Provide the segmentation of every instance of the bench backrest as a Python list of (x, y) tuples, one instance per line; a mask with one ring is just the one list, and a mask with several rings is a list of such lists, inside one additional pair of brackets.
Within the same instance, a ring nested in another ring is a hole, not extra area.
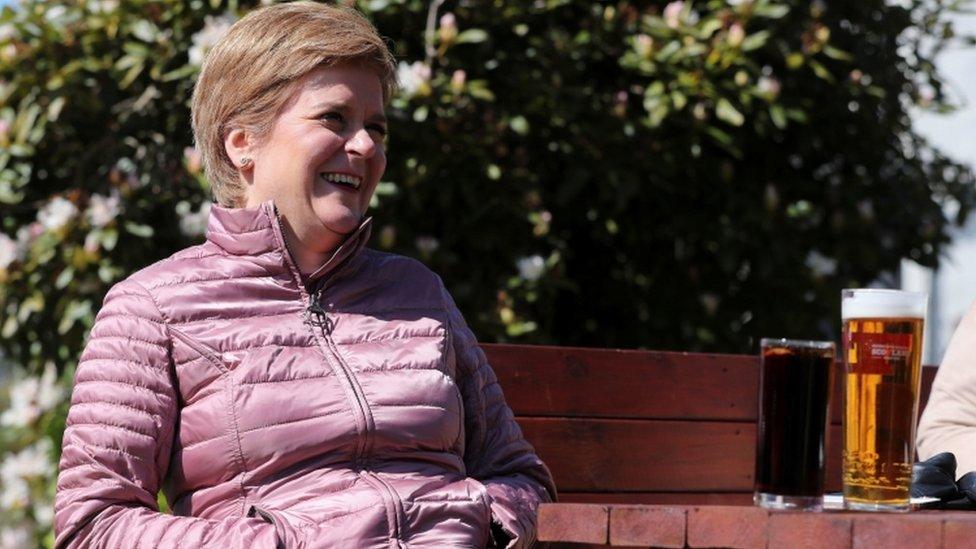
[[(752, 498), (758, 401), (758, 360), (755, 356), (598, 349), (498, 344), (483, 346), (525, 435), (553, 472), (562, 501), (632, 502), (637, 503), (748, 503)], [(828, 451), (828, 490), (839, 490), (841, 473), (842, 367), (839, 363), (835, 372)], [(935, 367), (923, 368), (921, 408), (926, 402)]]

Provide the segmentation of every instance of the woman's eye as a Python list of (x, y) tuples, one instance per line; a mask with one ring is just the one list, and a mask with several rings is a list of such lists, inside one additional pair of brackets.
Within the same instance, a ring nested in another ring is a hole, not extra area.
[(376, 134), (381, 137), (385, 137), (387, 135), (387, 131), (386, 127), (378, 124), (374, 124), (367, 126), (367, 130)]
[(336, 112), (328, 112), (321, 115), (320, 118), (325, 121), (330, 121), (341, 122), (343, 121), (343, 117), (340, 113)]

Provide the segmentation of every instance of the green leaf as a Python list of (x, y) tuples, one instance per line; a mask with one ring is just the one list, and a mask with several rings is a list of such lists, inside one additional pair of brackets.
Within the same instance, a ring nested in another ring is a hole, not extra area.
[(414, 110), (413, 115), (413, 120), (419, 123), (424, 122), (427, 118), (429, 113), (429, 109), (426, 105), (422, 105)]
[(781, 18), (788, 14), (790, 10), (790, 6), (786, 5), (770, 4), (759, 4), (753, 8), (753, 14), (758, 17), (763, 17), (773, 19)]
[(55, 287), (58, 289), (63, 289), (68, 286), (73, 279), (75, 273), (73, 267), (67, 267), (60, 273), (55, 282)]
[(481, 29), (468, 29), (459, 33), (455, 41), (457, 44), (474, 43), (480, 43), (486, 41), (489, 36), (487, 32)]
[(810, 66), (818, 77), (828, 82), (834, 82), (834, 77), (826, 67), (818, 61), (810, 58), (809, 63)]
[(509, 127), (516, 133), (523, 136), (528, 134), (529, 130), (529, 124), (524, 116), (519, 115), (512, 118), (509, 122)]
[(747, 36), (743, 41), (740, 48), (744, 51), (751, 51), (760, 48), (765, 45), (771, 34), (767, 29)]
[(118, 238), (118, 234), (117, 230), (113, 228), (103, 229), (100, 236), (101, 246), (107, 251), (112, 251), (116, 246)]
[(741, 126), (744, 122), (744, 117), (726, 98), (719, 98), (716, 109), (716, 114), (718, 118), (734, 126)]
[(126, 231), (133, 235), (143, 238), (149, 238), (153, 236), (154, 232), (153, 228), (147, 225), (140, 224), (130, 221), (126, 221), (124, 224)]
[(788, 123), (787, 120), (785, 110), (781, 105), (771, 105), (769, 109), (770, 116), (773, 123), (778, 129), (785, 129)]
[(851, 61), (853, 58), (851, 54), (847, 52), (829, 45), (824, 45), (823, 50), (824, 54), (831, 58), (838, 60), (847, 61)]
[(468, 82), (468, 92), (472, 97), (491, 102), (495, 101), (495, 96), (491, 90), (487, 86), (487, 82), (483, 80), (474, 80)]

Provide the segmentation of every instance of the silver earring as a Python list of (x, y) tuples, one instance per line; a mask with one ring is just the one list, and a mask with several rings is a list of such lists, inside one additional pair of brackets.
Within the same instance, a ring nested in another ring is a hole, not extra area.
[(251, 165), (253, 161), (250, 157), (245, 156), (240, 159), (240, 167), (243, 168), (247, 168)]

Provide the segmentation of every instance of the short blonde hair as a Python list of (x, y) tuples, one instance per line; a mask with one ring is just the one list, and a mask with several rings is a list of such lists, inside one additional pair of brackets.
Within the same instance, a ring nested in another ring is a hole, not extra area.
[(395, 62), (386, 44), (369, 21), (355, 9), (304, 1), (272, 5), (255, 10), (236, 22), (207, 55), (195, 86), (191, 108), (193, 135), (216, 201), (224, 207), (239, 207), (244, 204), (245, 191), (235, 166), (226, 153), (224, 140), (229, 131), (238, 128), (248, 131), (259, 141), (270, 133), (277, 116), (294, 92), (296, 84), (302, 77), (318, 67), (352, 63), (375, 71), (380, 79), (385, 101), (389, 101), (397, 87)]

